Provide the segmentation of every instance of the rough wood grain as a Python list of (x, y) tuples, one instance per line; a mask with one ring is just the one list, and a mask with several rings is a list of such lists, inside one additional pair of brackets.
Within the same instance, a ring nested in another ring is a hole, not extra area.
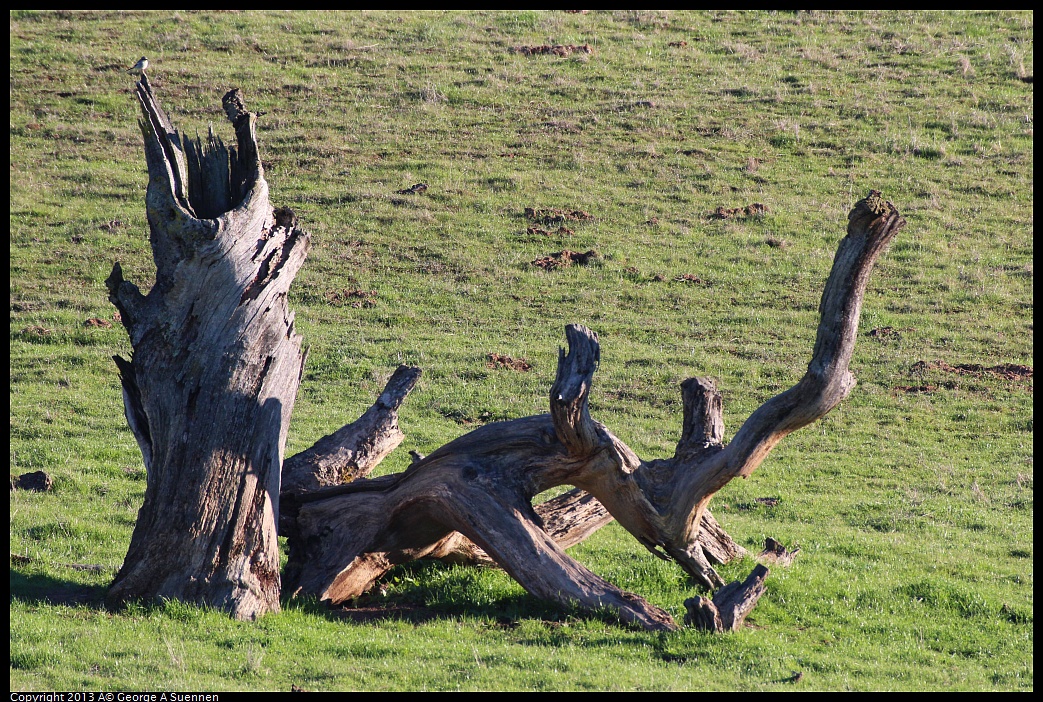
[(711, 599), (699, 596), (685, 601), (686, 610), (685, 623), (696, 628), (716, 632), (725, 632), (736, 631), (742, 627), (746, 619), (766, 590), (765, 580), (770, 572), (765, 566), (758, 564), (744, 582), (734, 581), (720, 588)]
[(346, 483), (365, 476), (399, 445), (405, 436), (399, 427), (397, 411), (419, 379), (421, 369), (404, 365), (398, 367), (387, 383), (378, 400), (357, 420), (321, 439), (309, 448), (285, 460), (282, 473), (282, 490), (288, 493), (302, 493), (324, 487)]
[[(181, 599), (221, 608), (244, 620), (280, 609), (280, 574), (276, 524), (283, 447), (304, 361), (286, 299), (287, 289), (305, 259), (310, 238), (290, 220), (276, 221), (256, 146), (254, 115), (242, 111), (234, 122), (238, 147), (227, 147), (211, 133), (204, 142), (187, 139), (173, 128), (144, 75), (136, 88), (149, 177), (146, 204), (157, 282), (146, 295), (124, 277), (118, 262), (105, 284), (133, 343), (132, 359), (114, 358), (120, 373), (127, 421), (140, 447), (147, 472), (146, 493), (124, 563), (108, 591), (107, 602), (115, 607), (129, 600)], [(225, 97), (226, 104), (242, 103), (234, 91)]]
[[(724, 584), (711, 565), (743, 553), (707, 514), (708, 500), (731, 479), (748, 476), (783, 436), (825, 415), (845, 398), (855, 384), (848, 367), (854, 347), (862, 299), (875, 260), (905, 223), (896, 210), (875, 192), (855, 205), (822, 297), (818, 335), (806, 375), (792, 388), (768, 401), (746, 421), (730, 444), (724, 445), (720, 395), (709, 379), (690, 379), (683, 384), (684, 419), (682, 433), (673, 458), (644, 461), (589, 414), (588, 397), (601, 352), (596, 333), (574, 324), (566, 328), (568, 351), (560, 351), (557, 375), (550, 394), (550, 414), (487, 425), (453, 441), (413, 464), (405, 473), (370, 481), (362, 480), (304, 495), (294, 507), (287, 580), (294, 591), (338, 603), (363, 593), (393, 565), (415, 558), (450, 554), (460, 543), (460, 533), (506, 570), (533, 595), (562, 603), (613, 610), (625, 621), (651, 629), (670, 629), (677, 626), (665, 612), (610, 585), (568, 557), (547, 531), (547, 523), (530, 504), (534, 496), (556, 485), (572, 485), (595, 497), (614, 518), (654, 555), (677, 561), (698, 583), (714, 590)], [(723, 617), (733, 623), (746, 615), (734, 608)]]
[[(725, 585), (712, 566), (744, 554), (706, 509), (711, 497), (732, 479), (749, 476), (783, 437), (832, 411), (855, 386), (850, 367), (864, 292), (876, 259), (906, 222), (877, 191), (855, 204), (823, 292), (817, 337), (807, 372), (795, 386), (762, 404), (725, 446), (721, 394), (709, 378), (690, 378), (681, 385), (684, 413), (681, 433), (673, 457), (643, 460), (589, 414), (589, 395), (600, 358), (599, 338), (592, 330), (569, 324), (549, 400), (549, 413), (482, 427), (413, 462), (403, 473), (371, 479), (364, 476), (403, 440), (396, 411), (419, 377), (419, 369), (400, 367), (369, 412), (284, 463), (281, 454), (305, 358), (286, 303), (287, 289), (306, 257), (309, 241), (290, 209), (271, 209), (256, 144), (254, 119), (238, 91), (228, 92), (222, 103), (236, 133), (236, 146), (227, 146), (211, 131), (205, 140), (189, 140), (174, 129), (143, 74), (137, 87), (149, 180), (146, 204), (157, 282), (146, 295), (128, 281), (117, 263), (106, 283), (132, 341), (133, 358), (117, 358), (127, 420), (142, 452), (147, 474), (146, 493), (125, 562), (107, 594), (110, 605), (131, 600), (177, 598), (223, 608), (243, 619), (279, 608), (280, 587), (276, 523), (287, 534), (291, 551), (284, 578), (291, 591), (339, 603), (363, 593), (394, 565), (425, 556), (499, 565), (535, 596), (563, 604), (614, 612), (622, 621), (657, 631), (678, 626), (665, 611), (605, 581), (568, 556), (564, 550), (614, 518), (655, 556), (676, 561), (699, 585), (719, 590), (713, 599), (693, 599), (688, 620), (719, 632), (739, 627), (762, 593), (767, 570), (759, 565), (744, 584)], [(533, 508), (534, 496), (563, 484), (573, 490)]]

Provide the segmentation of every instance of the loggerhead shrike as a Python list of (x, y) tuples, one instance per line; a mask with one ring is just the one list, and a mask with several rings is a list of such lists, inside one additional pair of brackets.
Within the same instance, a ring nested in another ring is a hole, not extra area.
[(127, 73), (132, 74), (141, 74), (149, 67), (149, 62), (147, 58), (143, 56), (132, 68), (127, 71)]

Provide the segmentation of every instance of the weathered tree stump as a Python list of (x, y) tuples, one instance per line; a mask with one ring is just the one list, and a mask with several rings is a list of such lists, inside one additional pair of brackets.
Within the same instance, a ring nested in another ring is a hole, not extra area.
[[(402, 441), (396, 411), (417, 380), (420, 369), (400, 367), (370, 412), (284, 462), (281, 454), (304, 360), (286, 301), (286, 291), (303, 262), (310, 242), (290, 210), (272, 210), (257, 150), (254, 119), (235, 90), (225, 96), (224, 107), (236, 130), (238, 147), (225, 147), (212, 133), (204, 143), (187, 139), (174, 130), (143, 75), (137, 87), (149, 175), (146, 203), (157, 274), (153, 290), (143, 296), (116, 265), (106, 283), (135, 349), (130, 361), (118, 357), (127, 420), (143, 454), (149, 482), (127, 557), (107, 596), (113, 606), (132, 599), (180, 599), (221, 607), (243, 619), (279, 608), (280, 585), (276, 527), (289, 537), (290, 557), (284, 577), (291, 591), (338, 603), (360, 595), (393, 566), (419, 557), (499, 565), (536, 597), (572, 606), (614, 611), (625, 622), (664, 631), (678, 626), (667, 612), (605, 581), (568, 556), (564, 550), (614, 518), (656, 556), (677, 562), (699, 584), (713, 590), (725, 584), (712, 566), (745, 554), (706, 510), (710, 498), (734, 477), (747, 477), (785, 435), (822, 417), (843, 400), (855, 385), (848, 367), (854, 347), (862, 299), (875, 261), (905, 221), (876, 191), (855, 205), (822, 296), (818, 334), (808, 371), (794, 387), (762, 404), (725, 446), (721, 397), (711, 379), (693, 378), (682, 383), (683, 429), (673, 457), (644, 461), (589, 414), (588, 397), (601, 352), (596, 333), (578, 325), (567, 326), (568, 353), (562, 348), (548, 414), (483, 426), (422, 457), (402, 473), (371, 479), (365, 476)], [(760, 595), (767, 571), (759, 565), (744, 588), (725, 587), (711, 600), (694, 600), (688, 619), (719, 631), (738, 627)], [(533, 496), (562, 484), (576, 489), (533, 508)]]
[(180, 599), (225, 609), (237, 618), (251, 619), (280, 607), (280, 569), (276, 527), (282, 458), (287, 428), (305, 361), (286, 300), (288, 287), (305, 259), (310, 240), (287, 209), (273, 213), (257, 150), (254, 115), (246, 112), (236, 90), (225, 96), (224, 105), (235, 129), (238, 147), (227, 147), (211, 133), (205, 141), (192, 141), (176, 131), (156, 101), (144, 74), (136, 87), (149, 176), (146, 203), (157, 282), (145, 296), (124, 277), (118, 262), (105, 284), (134, 346), (132, 360), (114, 357), (120, 372), (127, 420), (143, 454), (147, 475), (146, 493), (123, 566), (108, 590), (107, 600), (113, 607), (130, 600)]

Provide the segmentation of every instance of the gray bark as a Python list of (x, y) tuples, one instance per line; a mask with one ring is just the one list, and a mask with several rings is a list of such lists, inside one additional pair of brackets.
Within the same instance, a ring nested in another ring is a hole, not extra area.
[(239, 146), (227, 147), (212, 133), (201, 143), (177, 133), (157, 102), (145, 75), (136, 86), (149, 177), (146, 206), (156, 270), (156, 284), (144, 296), (116, 264), (106, 284), (132, 342), (132, 359), (114, 357), (121, 376), (126, 417), (143, 455), (147, 476), (146, 493), (123, 566), (108, 590), (107, 601), (114, 607), (131, 600), (183, 599), (220, 608), (243, 620), (280, 609), (280, 569), (276, 527), (283, 448), (304, 360), (286, 300), (288, 287), (305, 259), (310, 239), (285, 212), (278, 218), (270, 205), (255, 138), (255, 116), (245, 111), (235, 90), (224, 98)]
[[(127, 421), (141, 449), (148, 477), (145, 497), (125, 561), (107, 595), (112, 606), (134, 599), (181, 599), (220, 607), (243, 619), (279, 608), (280, 585), (276, 525), (290, 538), (290, 558), (285, 575), (289, 590), (337, 603), (356, 597), (396, 564), (431, 557), (470, 563), (496, 563), (538, 598), (614, 612), (624, 621), (656, 631), (678, 626), (665, 611), (610, 584), (568, 556), (564, 550), (614, 518), (654, 555), (676, 561), (699, 584), (714, 590), (724, 584), (712, 567), (744, 554), (706, 510), (711, 497), (733, 478), (749, 476), (783, 436), (824, 416), (845, 398), (855, 384), (849, 368), (865, 287), (877, 257), (906, 222), (876, 191), (855, 205), (823, 293), (817, 339), (807, 373), (794, 387), (764, 403), (725, 446), (721, 396), (710, 378), (691, 378), (681, 385), (685, 418), (673, 457), (644, 461), (589, 414), (588, 397), (601, 352), (595, 332), (569, 324), (550, 398), (549, 414), (484, 426), (415, 461), (405, 472), (373, 479), (365, 477), (402, 439), (396, 411), (419, 377), (419, 369), (400, 367), (375, 405), (362, 417), (283, 463), (286, 432), (305, 359), (286, 302), (287, 290), (305, 258), (310, 241), (289, 209), (272, 210), (257, 150), (254, 118), (234, 90), (222, 102), (236, 133), (237, 147), (227, 147), (211, 132), (205, 141), (187, 140), (172, 127), (143, 75), (137, 86), (149, 179), (146, 203), (157, 281), (147, 296), (125, 278), (118, 263), (106, 283), (133, 343), (133, 359), (114, 358), (120, 371)], [(761, 595), (767, 570), (760, 565), (745, 583), (723, 587), (713, 599), (692, 600), (688, 620), (715, 630), (732, 630), (740, 625)], [(576, 489), (533, 508), (535, 495), (562, 484)], [(782, 548), (761, 556), (781, 563), (795, 555)]]
[(748, 616), (766, 590), (766, 579), (769, 571), (764, 565), (757, 565), (744, 582), (734, 581), (720, 588), (714, 595), (712, 599), (699, 596), (685, 601), (686, 610), (685, 623), (693, 627), (714, 632), (731, 632), (740, 629)]
[(323, 487), (343, 484), (365, 476), (400, 444), (405, 436), (398, 425), (397, 411), (422, 374), (419, 368), (400, 366), (391, 377), (379, 398), (361, 418), (318, 441), (310, 448), (287, 459), (282, 468), (282, 490), (288, 493), (304, 493)]

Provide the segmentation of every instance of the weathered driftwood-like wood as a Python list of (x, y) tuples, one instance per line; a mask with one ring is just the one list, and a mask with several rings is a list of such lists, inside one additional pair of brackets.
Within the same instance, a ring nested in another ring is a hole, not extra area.
[(822, 296), (818, 334), (807, 374), (792, 388), (764, 403), (742, 426), (730, 444), (724, 446), (720, 395), (708, 379), (692, 379), (682, 386), (685, 422), (674, 457), (644, 462), (606, 428), (590, 417), (587, 400), (600, 352), (596, 334), (573, 324), (565, 329), (570, 351), (561, 350), (557, 376), (550, 395), (550, 414), (487, 425), (444, 446), (398, 475), (360, 481), (303, 495), (293, 506), (294, 527), (286, 579), (292, 591), (339, 603), (362, 594), (391, 567), (409, 560), (443, 554), (454, 531), (463, 534), (536, 596), (570, 605), (614, 610), (623, 620), (654, 630), (677, 627), (669, 615), (636, 596), (619, 590), (568, 557), (547, 531), (531, 500), (537, 494), (556, 485), (571, 484), (594, 496), (616, 520), (654, 554), (675, 560), (698, 582), (713, 589), (723, 584), (699, 540), (709, 499), (733, 478), (749, 476), (783, 436), (820, 418), (841, 402), (855, 385), (848, 366), (854, 348), (862, 298), (875, 261), (905, 221), (875, 190), (850, 211), (847, 237), (842, 240)]
[[(582, 541), (614, 519), (593, 496), (579, 489), (573, 489), (554, 498), (535, 505), (533, 509), (547, 534), (561, 549), (566, 549)], [(459, 532), (451, 532), (427, 557), (463, 565), (497, 566), (497, 562), (476, 544)]]
[(130, 600), (181, 599), (221, 608), (244, 620), (280, 608), (280, 574), (276, 524), (283, 448), (304, 359), (286, 299), (288, 287), (305, 259), (310, 241), (288, 210), (273, 212), (257, 151), (254, 116), (246, 111), (236, 90), (225, 96), (224, 104), (235, 129), (237, 146), (225, 146), (212, 132), (204, 142), (188, 139), (175, 130), (158, 103), (144, 74), (136, 87), (149, 176), (146, 204), (157, 282), (145, 296), (124, 277), (118, 262), (105, 284), (133, 343), (132, 360), (114, 357), (121, 376), (126, 417), (142, 452), (147, 473), (146, 493), (123, 566), (108, 590), (107, 602), (115, 606)]
[(746, 618), (766, 591), (765, 581), (770, 571), (763, 565), (757, 565), (744, 582), (734, 581), (719, 589), (712, 599), (700, 596), (688, 599), (684, 603), (686, 608), (685, 623), (696, 628), (717, 632), (735, 631), (741, 628)]
[[(284, 460), (282, 476), (282, 499), (289, 503), (289, 510), (281, 515), (280, 532), (284, 535), (294, 529), (294, 505), (303, 494), (322, 488), (345, 484), (366, 476), (401, 443), (405, 436), (398, 425), (397, 411), (422, 374), (419, 368), (400, 366), (390, 378), (378, 400), (357, 420), (321, 439), (309, 448)], [(534, 507), (548, 533), (564, 549), (582, 541), (598, 529), (612, 521), (612, 517), (598, 501), (582, 490), (574, 489)], [(458, 564), (493, 566), (497, 565), (482, 549), (457, 531), (446, 537), (428, 557), (441, 559)], [(424, 459), (413, 451), (415, 463)]]
[[(282, 478), (282, 499), (290, 504), (290, 509), (280, 515), (280, 533), (285, 535), (293, 530), (294, 506), (301, 495), (322, 488), (349, 483), (366, 475), (401, 443), (405, 436), (397, 424), (397, 411), (420, 377), (420, 369), (401, 365), (392, 376), (379, 398), (362, 417), (320, 440), (306, 450), (284, 460)], [(584, 540), (614, 518), (593, 496), (577, 488), (534, 506), (544, 529), (561, 547), (566, 549)], [(699, 532), (699, 542), (711, 563), (726, 563), (745, 554), (745, 550), (732, 540), (707, 510), (703, 516), (703, 527)], [(427, 557), (441, 559), (452, 563), (491, 566), (497, 565), (482, 549), (457, 531), (446, 537)], [(414, 463), (424, 458), (414, 452)]]
[(400, 444), (405, 436), (399, 427), (397, 411), (419, 379), (421, 369), (404, 365), (397, 368), (379, 398), (358, 420), (321, 439), (308, 449), (285, 460), (282, 473), (282, 490), (287, 493), (302, 493), (325, 487), (343, 484), (365, 476)]

